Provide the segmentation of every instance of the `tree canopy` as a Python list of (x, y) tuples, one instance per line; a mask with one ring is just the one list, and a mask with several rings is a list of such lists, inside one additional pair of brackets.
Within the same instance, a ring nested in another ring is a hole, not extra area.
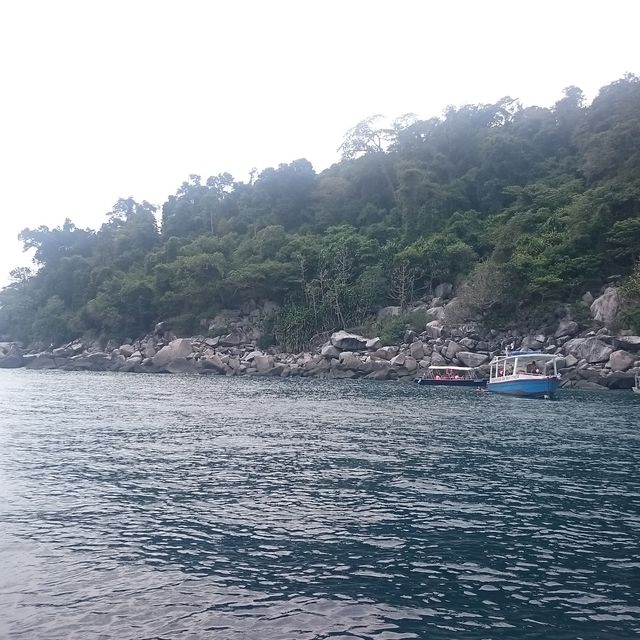
[(406, 305), (446, 281), (475, 287), (478, 314), (575, 299), (587, 289), (599, 288), (610, 275), (630, 275), (640, 255), (640, 78), (628, 75), (602, 88), (589, 106), (579, 88), (569, 87), (552, 108), (524, 107), (508, 96), (492, 103), (449, 107), (441, 117), (422, 120), (407, 114), (384, 128), (378, 115), (364, 120), (348, 131), (340, 147), (342, 160), (319, 174), (305, 158), (267, 169), (241, 183), (225, 172), (207, 179), (192, 174), (161, 207), (127, 198), (118, 200), (99, 230), (79, 229), (67, 218), (60, 227), (24, 229), (19, 236), (26, 250), (32, 250), (36, 270), (16, 269), (11, 284), (0, 292), (0, 335), (30, 342), (60, 342), (84, 333), (124, 338), (146, 333), (158, 320), (172, 319), (186, 331), (199, 329), (199, 321), (225, 308), (237, 308), (248, 300), (273, 300), (282, 306), (275, 338), (298, 346), (314, 331), (362, 323), (376, 308), (389, 304)]

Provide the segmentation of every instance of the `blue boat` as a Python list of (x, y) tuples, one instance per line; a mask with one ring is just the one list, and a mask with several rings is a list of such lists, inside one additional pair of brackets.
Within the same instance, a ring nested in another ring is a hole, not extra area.
[(491, 392), (523, 397), (554, 399), (560, 385), (560, 377), (557, 370), (557, 363), (558, 357), (554, 355), (525, 351), (514, 351), (504, 356), (496, 356), (490, 364), (490, 376), (486, 389)]

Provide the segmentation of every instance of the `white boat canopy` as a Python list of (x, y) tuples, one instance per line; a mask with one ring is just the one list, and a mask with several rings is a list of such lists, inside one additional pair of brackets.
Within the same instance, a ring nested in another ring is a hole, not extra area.
[(513, 360), (517, 359), (522, 360), (527, 359), (545, 361), (551, 361), (561, 359), (561, 357), (556, 354), (548, 354), (533, 352), (514, 351), (507, 355), (499, 355), (494, 357), (492, 363), (509, 359), (509, 360)]
[(471, 371), (475, 370), (471, 367), (449, 366), (429, 366), (428, 369), (431, 370), (442, 370), (463, 371)]

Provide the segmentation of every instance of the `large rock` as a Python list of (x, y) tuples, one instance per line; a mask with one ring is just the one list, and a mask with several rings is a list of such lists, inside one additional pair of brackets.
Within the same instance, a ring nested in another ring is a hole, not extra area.
[(349, 370), (353, 370), (357, 371), (364, 368), (364, 363), (356, 356), (350, 352), (344, 352), (340, 354), (339, 361), (342, 369)]
[(222, 361), (219, 355), (215, 354), (214, 355), (201, 359), (201, 365), (204, 370), (210, 371), (214, 371), (220, 374), (226, 373), (227, 367)]
[(437, 320), (433, 320), (426, 324), (425, 331), (428, 337), (432, 339), (437, 339), (442, 335), (444, 328), (441, 322)]
[(619, 348), (631, 351), (636, 351), (640, 350), (640, 336), (629, 335), (631, 336), (618, 336), (615, 340), (616, 344)]
[(521, 348), (525, 350), (539, 350), (545, 342), (546, 338), (542, 333), (538, 335), (531, 335), (527, 336), (523, 339), (521, 344)]
[(406, 359), (406, 357), (402, 352), (394, 357), (390, 360), (390, 364), (397, 367), (404, 366)]
[(600, 338), (596, 337), (590, 337), (586, 338), (574, 338), (563, 345), (564, 353), (573, 355), (580, 360), (584, 359), (587, 363), (592, 364), (606, 362), (609, 358), (614, 349)]
[(323, 357), (331, 359), (332, 358), (338, 358), (341, 352), (333, 345), (330, 344), (323, 347), (320, 352)]
[(635, 356), (623, 350), (618, 350), (611, 353), (607, 366), (607, 367), (613, 371), (625, 371), (631, 368), (635, 361)]
[(126, 358), (128, 358), (132, 356), (136, 350), (134, 346), (129, 344), (124, 344), (119, 347), (118, 352)]
[(425, 356), (424, 349), (424, 345), (422, 341), (418, 340), (411, 343), (409, 347), (410, 352), (412, 357), (419, 361)]
[(411, 373), (415, 372), (418, 367), (418, 365), (417, 360), (413, 357), (408, 355), (405, 359), (404, 363), (404, 367)]
[(366, 349), (367, 339), (361, 336), (341, 330), (332, 334), (330, 340), (331, 344), (338, 349), (345, 351), (357, 351)]
[(182, 358), (178, 358), (171, 361), (164, 366), (167, 372), (174, 374), (192, 374), (199, 373), (202, 368), (199, 363), (192, 359)]
[(605, 391), (606, 387), (602, 385), (592, 381), (584, 380), (576, 380), (571, 386), (574, 388), (583, 390), (594, 391)]
[(172, 361), (181, 358), (185, 358), (193, 352), (193, 347), (188, 339), (181, 338), (174, 340), (157, 352), (153, 359), (154, 366), (159, 367), (166, 367), (167, 364)]
[(388, 380), (390, 376), (390, 368), (382, 369), (375, 370), (365, 376), (366, 379), (375, 380)]
[(231, 347), (237, 347), (245, 342), (245, 338), (237, 333), (231, 333), (219, 337), (219, 342), (220, 346)]
[(386, 360), (390, 360), (398, 354), (399, 348), (396, 346), (387, 346), (379, 349), (373, 354), (376, 356), (382, 358)]
[(555, 338), (567, 337), (571, 337), (578, 333), (579, 329), (577, 322), (567, 319), (565, 319), (560, 322), (558, 327), (554, 334)]
[(440, 284), (435, 287), (434, 292), (434, 296), (437, 298), (449, 298), (453, 292), (453, 284), (445, 282)]
[[(459, 346), (468, 351), (475, 351), (478, 347), (479, 342), (469, 337), (465, 337), (458, 341)], [(484, 347), (486, 350), (486, 343)]]
[(441, 306), (435, 307), (429, 309), (425, 311), (425, 315), (427, 322), (437, 321), (440, 322), (444, 321), (445, 315), (445, 308)]
[(4, 343), (0, 348), (0, 368), (18, 368), (23, 366), (24, 364), (22, 351), (18, 345), (14, 343)]
[(155, 344), (154, 339), (150, 338), (143, 343), (142, 349), (145, 357), (148, 358), (153, 358), (157, 353)]
[(608, 389), (630, 389), (634, 386), (635, 378), (635, 374), (631, 372), (614, 372), (607, 376), (601, 379)]
[(366, 345), (366, 349), (371, 351), (375, 351), (383, 346), (382, 343), (381, 339), (378, 337), (377, 337), (367, 340)]
[(478, 367), (484, 364), (489, 361), (489, 356), (485, 354), (460, 351), (456, 352), (456, 357), (464, 366), (471, 367)]
[(602, 295), (594, 300), (590, 308), (592, 317), (597, 321), (601, 322), (607, 326), (613, 325), (621, 309), (622, 303), (621, 297), (616, 287), (608, 287)]
[(118, 369), (124, 364), (125, 360), (123, 356), (118, 356), (117, 359), (113, 358), (108, 354), (101, 352), (94, 352), (96, 353), (85, 354), (72, 357), (60, 362), (56, 358), (56, 365), (60, 368), (67, 371), (109, 371)]
[(442, 366), (447, 364), (447, 362), (443, 356), (439, 353), (438, 352), (434, 352), (431, 357), (431, 365), (434, 366)]
[(274, 360), (273, 356), (269, 355), (256, 355), (254, 358), (254, 363), (259, 373), (264, 373), (270, 370), (274, 367)]
[(446, 350), (443, 354), (446, 359), (451, 360), (455, 358), (457, 353), (461, 350), (460, 346), (454, 341), (450, 340), (446, 348)]

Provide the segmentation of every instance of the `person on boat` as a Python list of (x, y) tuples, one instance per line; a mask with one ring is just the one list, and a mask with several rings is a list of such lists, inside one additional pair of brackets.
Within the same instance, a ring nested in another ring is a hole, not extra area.
[(527, 367), (527, 373), (538, 375), (540, 374), (540, 370), (538, 367), (537, 363), (533, 360)]

